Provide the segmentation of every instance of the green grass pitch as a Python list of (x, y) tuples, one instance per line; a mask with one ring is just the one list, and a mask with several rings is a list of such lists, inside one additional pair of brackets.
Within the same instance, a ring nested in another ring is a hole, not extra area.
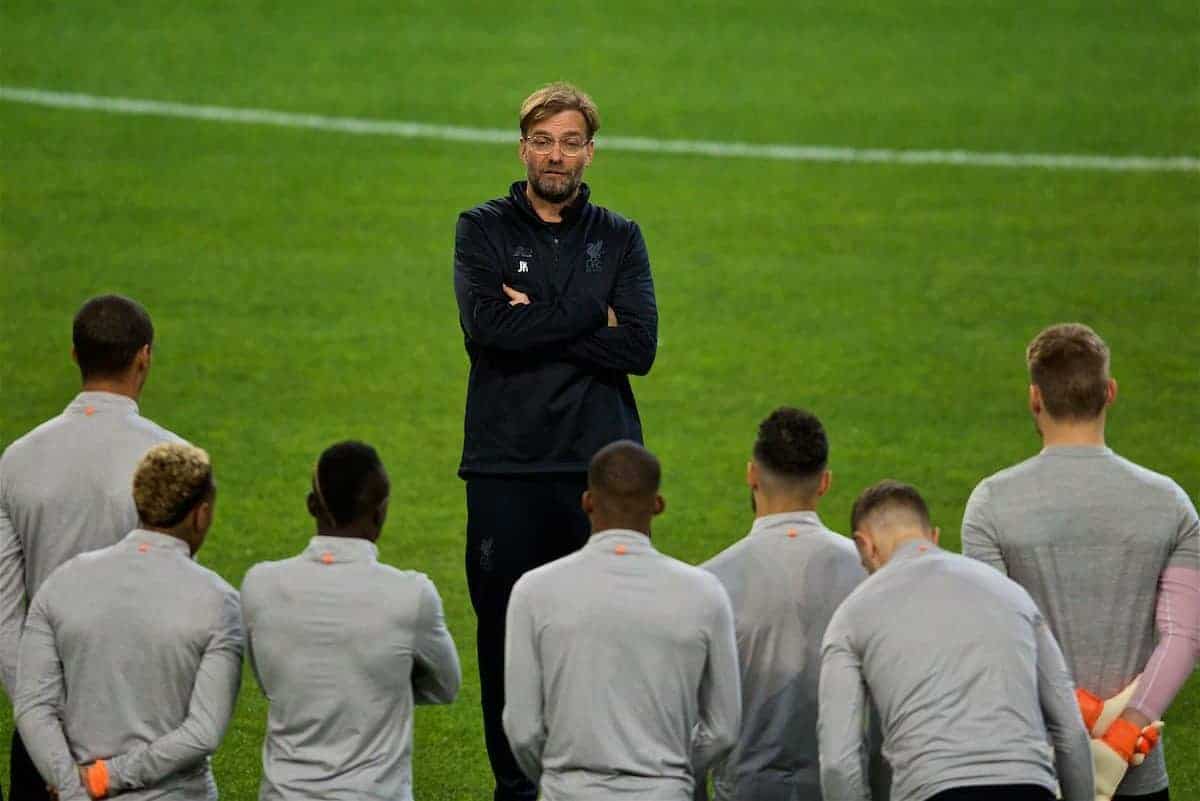
[[(835, 2), (508, 4), (437, 2), (54, 3), (12, 0), (0, 26), (0, 84), (96, 94), (489, 127), (515, 127), (516, 105), (533, 86), (559, 77), (578, 81), (598, 99), (605, 125), (590, 176), (595, 200), (638, 219), (649, 243), (660, 303), (662, 343), (653, 373), (635, 383), (649, 445), (663, 458), (669, 510), (654, 532), (661, 550), (695, 563), (744, 534), (750, 523), (742, 472), (757, 421), (779, 403), (803, 405), (822, 415), (830, 432), (835, 483), (821, 510), (827, 523), (844, 531), (856, 490), (886, 475), (915, 482), (928, 495), (948, 548), (957, 549), (962, 507), (976, 481), (1038, 449), (1025, 406), (1024, 344), (1043, 324), (1075, 318), (1091, 323), (1110, 341), (1121, 392), (1108, 435), (1116, 450), (1200, 493), (1199, 175), (781, 162), (605, 152), (603, 134), (822, 145), (1051, 153), (1196, 155), (1200, 115), (1200, 13), (1192, 2), (880, 2), (858, 9)], [(382, 558), (429, 573), (441, 590), (466, 677), (458, 703), (417, 712), (415, 792), (426, 801), (488, 797), (470, 609), (463, 575), (464, 491), (456, 476), (466, 370), (450, 278), (456, 212), (502, 192), (520, 173), (513, 146), (461, 144), (45, 109), (0, 102), (0, 447), (62, 408), (78, 387), (69, 356), (69, 317), (87, 295), (116, 289), (145, 302), (159, 330), (143, 412), (212, 452), (221, 488), (216, 524), (200, 559), (237, 585), (251, 563), (297, 553), (312, 531), (303, 506), (313, 458), (335, 438), (360, 437), (379, 447), (395, 482)], [(266, 706), (249, 677), (215, 767), (224, 798), (255, 797)], [(1200, 798), (1200, 680), (1193, 679), (1167, 716), (1166, 742), (1174, 798)], [(0, 738), (12, 728), (8, 703), (0, 704)]]

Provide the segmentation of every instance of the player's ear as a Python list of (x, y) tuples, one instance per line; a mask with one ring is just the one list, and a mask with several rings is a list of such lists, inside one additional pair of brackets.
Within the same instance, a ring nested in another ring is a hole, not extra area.
[(823, 471), (817, 491), (817, 496), (820, 497), (824, 496), (830, 488), (832, 483), (832, 472), (828, 469)]
[(1043, 407), (1041, 393), (1039, 387), (1035, 384), (1031, 383), (1029, 387), (1029, 408), (1032, 414), (1036, 416), (1041, 413)]
[(314, 492), (310, 491), (307, 496), (306, 503), (309, 514), (315, 519), (320, 520), (321, 517), (319, 503)]
[(749, 488), (756, 490), (759, 482), (757, 466), (753, 460), (749, 460), (747, 463), (746, 472), (746, 482)]
[(664, 497), (660, 494), (656, 494), (654, 504), (654, 509), (653, 513), (655, 516), (660, 515), (666, 510), (666, 502)]
[(1115, 402), (1118, 392), (1118, 385), (1115, 378), (1109, 378), (1107, 382), (1106, 391), (1106, 400), (1105, 405), (1110, 406)]
[(77, 351), (73, 346), (71, 352), (71, 357), (73, 362), (77, 364), (79, 361)]
[(594, 138), (588, 141), (585, 147), (585, 159), (584, 166), (590, 166), (594, 158), (595, 147)]
[(592, 515), (595, 509), (594, 500), (590, 491), (591, 490), (585, 490), (581, 497), (581, 508), (588, 516)]
[(935, 545), (939, 544), (940, 532), (940, 528), (935, 526), (932, 529), (930, 540)]

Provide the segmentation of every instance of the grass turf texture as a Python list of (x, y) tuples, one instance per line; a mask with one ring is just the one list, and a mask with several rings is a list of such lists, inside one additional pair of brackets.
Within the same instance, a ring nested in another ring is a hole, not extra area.
[[(0, 447), (62, 408), (78, 387), (68, 355), (70, 315), (87, 295), (118, 289), (144, 301), (159, 334), (143, 412), (211, 451), (221, 488), (216, 524), (200, 559), (237, 585), (251, 563), (297, 553), (312, 532), (303, 501), (314, 456), (336, 438), (358, 436), (378, 446), (393, 476), (393, 505), (380, 550), (386, 562), (427, 572), (441, 589), (466, 676), (457, 704), (417, 712), (414, 788), (421, 799), (486, 798), (490, 788), (481, 735), (471, 613), (462, 570), (464, 499), (456, 469), (466, 368), (449, 277), (455, 213), (499, 193), (519, 174), (514, 149), (50, 110), (0, 103), (4, 148), (0, 260)], [(1118, 452), (1176, 478), (1195, 499), (1200, 483), (1196, 404), (1200, 176), (781, 163), (605, 153), (602, 140), (590, 176), (596, 201), (637, 218), (647, 235), (658, 289), (663, 341), (653, 373), (635, 383), (649, 444), (663, 458), (669, 510), (654, 532), (659, 549), (696, 563), (742, 535), (750, 524), (742, 472), (756, 422), (778, 403), (805, 405), (822, 416), (830, 432), (835, 483), (821, 510), (829, 525), (844, 530), (855, 492), (884, 475), (920, 485), (952, 550), (966, 497), (978, 479), (1037, 450), (1024, 402), (1023, 344), (1046, 322), (1082, 318), (1108, 338), (1122, 392), (1109, 431)], [(1056, 4), (1031, 12), (1021, 4), (886, 3), (852, 13), (839, 4), (660, 7), (633, 3), (485, 9), (474, 4), (175, 4), (17, 3), (6, 5), (0, 83), (66, 91), (483, 126), (511, 126), (521, 97), (541, 81), (567, 76), (594, 92), (608, 133), (833, 145), (1195, 156), (1199, 15), (1192, 4)], [(214, 764), (224, 798), (255, 796), (266, 705), (248, 675), (234, 721)], [(1167, 750), (1175, 798), (1200, 798), (1200, 681), (1194, 677), (1167, 717)]]

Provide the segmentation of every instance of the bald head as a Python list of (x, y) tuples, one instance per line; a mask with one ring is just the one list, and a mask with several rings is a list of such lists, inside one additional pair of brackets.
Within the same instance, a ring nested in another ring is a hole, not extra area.
[(588, 469), (588, 489), (584, 499), (584, 509), (592, 520), (594, 531), (610, 528), (625, 528), (648, 533), (651, 518), (662, 511), (663, 503), (660, 495), (661, 469), (658, 459), (641, 445), (629, 440), (621, 440), (603, 447), (593, 458)]

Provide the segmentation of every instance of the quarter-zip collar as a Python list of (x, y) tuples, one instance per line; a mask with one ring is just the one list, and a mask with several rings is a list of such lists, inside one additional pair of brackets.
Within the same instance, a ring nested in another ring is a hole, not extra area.
[(82, 391), (70, 402), (64, 411), (65, 414), (92, 416), (97, 413), (106, 414), (136, 415), (140, 412), (137, 402), (128, 396), (105, 391)]
[(626, 529), (609, 529), (592, 534), (584, 547), (589, 551), (613, 552), (619, 555), (656, 552), (649, 537), (643, 533)]
[(153, 549), (161, 549), (168, 552), (177, 552), (190, 560), (193, 558), (188, 543), (179, 538), (169, 534), (139, 528), (132, 531), (123, 539), (122, 543), (136, 548), (141, 553), (145, 553)]
[(326, 564), (349, 562), (376, 561), (378, 551), (375, 544), (367, 540), (359, 538), (319, 535), (312, 537), (302, 556), (308, 559)]
[(757, 518), (753, 522), (750, 535), (776, 531), (781, 529), (824, 528), (816, 511), (812, 510), (798, 510), (773, 514)]
[[(561, 225), (565, 228), (573, 226), (582, 215), (590, 199), (590, 188), (586, 182), (580, 185), (579, 190), (573, 202), (562, 208), (560, 214), (562, 218)], [(533, 220), (544, 226), (553, 226), (561, 224), (549, 223), (541, 219), (532, 206), (526, 194), (527, 181), (516, 181), (510, 187), (510, 198), (514, 204)]]

